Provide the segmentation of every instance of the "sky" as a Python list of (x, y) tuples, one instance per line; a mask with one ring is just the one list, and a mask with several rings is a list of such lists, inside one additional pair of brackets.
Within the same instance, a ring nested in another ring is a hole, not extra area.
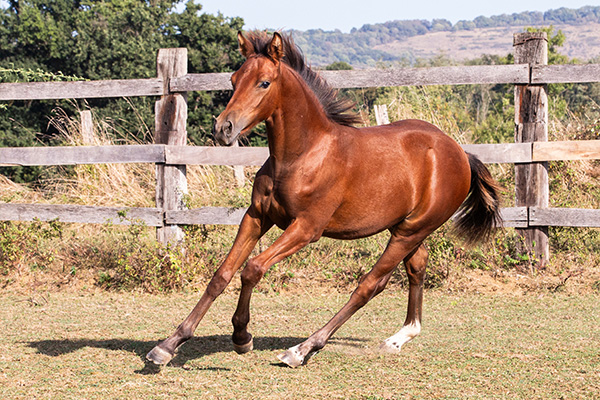
[[(203, 11), (210, 14), (215, 14), (219, 12), (228, 17), (242, 17), (245, 22), (244, 29), (279, 29), (283, 30), (294, 29), (298, 30), (321, 29), (328, 31), (337, 29), (348, 34), (352, 28), (359, 28), (366, 24), (373, 24), (396, 20), (421, 19), (427, 20), (446, 19), (454, 23), (460, 20), (472, 20), (479, 16), (488, 16), (517, 13), (525, 11), (545, 11), (562, 7), (579, 8), (587, 5), (600, 7), (600, 0), (408, 0), (250, 0), (194, 0), (203, 5)], [(7, 0), (0, 0), (0, 7), (7, 7)], [(185, 0), (179, 6), (184, 7)]]
[(210, 14), (215, 14), (219, 12), (228, 17), (242, 17), (246, 24), (243, 29), (294, 29), (298, 30), (321, 29), (329, 31), (337, 29), (348, 34), (352, 28), (359, 28), (366, 24), (373, 24), (396, 20), (419, 19), (429, 20), (436, 19), (446, 19), (454, 23), (460, 20), (472, 20), (479, 16), (488, 16), (517, 13), (525, 11), (545, 11), (562, 7), (579, 8), (587, 5), (600, 7), (600, 0), (436, 0), (359, 0), (224, 0), (195, 0), (203, 6), (203, 11)]

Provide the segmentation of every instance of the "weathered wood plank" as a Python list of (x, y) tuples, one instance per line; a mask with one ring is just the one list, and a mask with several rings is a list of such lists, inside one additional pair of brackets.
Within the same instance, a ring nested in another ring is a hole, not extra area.
[[(0, 206), (0, 220), (9, 221), (31, 221), (35, 220), (46, 221), (57, 219), (62, 222), (88, 223), (124, 225), (139, 224), (159, 227), (163, 226), (163, 210), (156, 208), (103, 207), (75, 205), (17, 204), (3, 202)], [(600, 227), (600, 209), (547, 208), (531, 207), (528, 214), (526, 207), (509, 207), (500, 209), (504, 227), (524, 228), (530, 226)], [(205, 207), (196, 209), (175, 211), (165, 211), (165, 223), (175, 225), (207, 225), (211, 224), (224, 225), (238, 225), (246, 212), (247, 208)]]
[[(232, 165), (261, 166), (269, 156), (268, 147), (217, 147), (195, 146), (166, 146), (166, 164), (206, 165)], [(461, 145), (465, 151), (478, 156), (483, 163), (522, 163), (531, 162), (531, 144), (523, 144), (507, 143), (505, 144), (481, 144)]]
[[(169, 224), (192, 225), (209, 225), (213, 224), (222, 225), (239, 225), (248, 208), (207, 207), (181, 211), (167, 211), (165, 217), (165, 223)], [(528, 215), (526, 207), (513, 207), (511, 208), (502, 208), (501, 213), (503, 221), (503, 227), (528, 227)]]
[(184, 76), (171, 78), (169, 87), (171, 92), (202, 91), (225, 90), (232, 90), (232, 86), (230, 81), (232, 73), (205, 73), (201, 74), (188, 74)]
[(386, 103), (382, 105), (374, 105), (373, 108), (377, 125), (383, 125), (388, 124), (390, 123), (388, 111)]
[[(340, 88), (379, 87), (425, 85), (451, 85), (466, 84), (529, 83), (529, 67), (525, 65), (502, 65), (486, 66), (472, 66), (413, 68), (370, 69), (360, 70), (338, 71), (321, 71), (322, 76), (334, 87)], [(220, 90), (232, 90), (230, 81), (231, 73), (216, 73), (212, 74), (189, 74), (183, 77), (171, 79), (170, 90), (174, 92)]]
[(528, 227), (528, 214), (527, 207), (509, 207), (505, 208), (501, 208), (501, 217), (503, 222), (502, 227), (524, 228)]
[(119, 145), (117, 146), (88, 146), (58, 147), (35, 147), (13, 148), (0, 148), (0, 165), (17, 165), (26, 166), (59, 165), (97, 164), (108, 163), (164, 163), (165, 159), (165, 145)]
[[(185, 146), (187, 142), (187, 93), (174, 93), (163, 95), (155, 104), (155, 144)], [(186, 165), (172, 165), (158, 164), (156, 168), (156, 206), (164, 210), (182, 210), (186, 208), (184, 198), (187, 193)], [(157, 76), (165, 82), (165, 90), (170, 79), (187, 75), (187, 48), (172, 48), (170, 49), (160, 49), (157, 56)], [(179, 226), (167, 224), (157, 229), (157, 240), (163, 245), (180, 243), (184, 236), (183, 230)]]
[(120, 225), (143, 224), (149, 226), (159, 227), (163, 225), (163, 211), (157, 208), (110, 207), (102, 207), (75, 205), (20, 204), (5, 203), (0, 205), (0, 220), (7, 221), (31, 221), (35, 220), (48, 221), (56, 219), (62, 222), (89, 223), (94, 223), (99, 224), (110, 223)]
[(425, 68), (401, 68), (334, 71), (322, 71), (322, 76), (333, 86), (337, 88), (372, 87), (406, 86), (425, 85), (447, 85), (501, 83), (529, 83), (529, 68), (525, 65), (509, 65), (483, 66), (435, 67)]
[[(547, 89), (546, 85), (526, 85), (515, 85), (514, 95), (515, 113), (515, 142), (527, 143), (548, 141), (548, 108)], [(548, 207), (549, 199), (548, 162), (535, 162), (537, 163), (515, 165), (515, 205), (527, 207)], [(548, 41), (546, 32), (522, 32), (514, 35), (514, 56), (516, 64), (539, 65), (546, 65), (548, 61)], [(539, 265), (545, 264), (549, 258), (548, 227), (538, 226), (518, 230), (523, 239), (524, 246), (521, 250), (530, 254), (539, 259)]]
[(247, 208), (206, 207), (205, 207), (179, 211), (166, 211), (165, 216), (165, 223), (168, 224), (191, 225), (210, 225), (214, 224), (221, 225), (239, 225), (247, 209)]
[(93, 81), (59, 82), (38, 82), (16, 83), (0, 83), (0, 100), (37, 100), (60, 99), (95, 98), (118, 97), (149, 96), (162, 95), (164, 92), (162, 79), (148, 79), (111, 80)]
[(579, 141), (564, 141), (542, 142), (537, 142), (533, 143), (533, 152), (532, 157), (533, 161), (571, 160), (596, 159), (600, 159), (600, 140), (583, 140)]
[(532, 161), (532, 146), (528, 143), (507, 143), (503, 144), (472, 144), (460, 145), (467, 152), (476, 155), (483, 163), (527, 163)]
[(94, 131), (94, 127), (91, 110), (83, 110), (79, 112), (80, 116), (80, 128), (81, 144), (83, 145), (90, 146), (99, 145), (99, 139), (96, 135)]
[(199, 165), (231, 165), (260, 166), (265, 162), (269, 155), (268, 147), (219, 147), (197, 146), (167, 146), (166, 151), (166, 164)]
[(536, 65), (532, 66), (532, 84), (565, 83), (577, 83), (600, 82), (600, 64), (585, 64), (581, 65), (568, 64), (564, 65)]
[[(349, 71), (321, 71), (332, 86), (340, 88), (428, 85), (486, 84), (505, 83), (525, 84), (529, 82), (529, 73), (527, 64), (515, 65), (411, 68), (355, 70)], [(164, 81), (156, 78), (146, 79), (90, 81), (66, 82), (46, 82), (4, 83), (0, 84), (0, 101), (15, 100), (30, 100), (115, 97), (156, 96), (166, 94)], [(600, 82), (600, 64), (586, 64), (584, 65), (543, 65), (532, 67), (532, 84), (550, 83)], [(171, 79), (169, 83), (170, 92), (225, 90), (232, 90), (230, 81), (231, 73), (208, 73), (204, 74), (191, 74)]]
[[(43, 165), (66, 165), (116, 163), (164, 163), (172, 165), (228, 165), (259, 166), (263, 164), (270, 154), (267, 147), (225, 147), (158, 145), (151, 145), (86, 146), (60, 147), (42, 147), (0, 148), (0, 165), (20, 165), (24, 166)], [(531, 144), (512, 143), (504, 144), (479, 144), (461, 145), (466, 151), (476, 155), (485, 163), (523, 163), (531, 161)]]
[(530, 226), (553, 226), (576, 227), (600, 227), (600, 209), (594, 209), (560, 208), (544, 208), (530, 207)]

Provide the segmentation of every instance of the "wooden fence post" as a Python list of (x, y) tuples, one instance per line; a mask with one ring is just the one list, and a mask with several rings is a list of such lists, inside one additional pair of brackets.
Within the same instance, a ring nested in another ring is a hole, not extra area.
[[(515, 85), (515, 142), (527, 143), (532, 142), (548, 142), (548, 114), (547, 85), (528, 85)], [(515, 164), (515, 182), (516, 206), (535, 207), (549, 207), (548, 162), (535, 162), (530, 164)], [(514, 34), (514, 54), (515, 64), (546, 65), (548, 61), (548, 41), (546, 32), (526, 32)], [(547, 262), (549, 256), (548, 233), (548, 227), (530, 227), (518, 230), (524, 241), (526, 251), (538, 260), (538, 266)]]
[[(155, 144), (178, 145), (182, 146), (187, 144), (187, 93), (169, 93), (169, 82), (171, 78), (185, 76), (187, 72), (187, 48), (173, 48), (171, 49), (160, 49), (157, 58), (157, 77), (163, 80), (164, 94), (155, 104)], [(184, 197), (187, 193), (186, 165), (156, 165), (156, 207), (165, 211), (185, 209)], [(180, 243), (184, 236), (183, 231), (178, 225), (166, 225), (157, 229), (157, 240), (164, 245)]]
[(385, 105), (374, 105), (374, 110), (376, 122), (377, 125), (382, 125), (389, 124), (390, 122), (388, 114), (387, 105), (383, 104)]
[[(245, 177), (244, 166), (242, 165), (234, 165), (233, 168), (234, 176), (236, 183), (237, 187), (243, 187), (245, 183)], [(239, 147), (239, 140), (236, 140), (232, 145), (232, 147)]]
[(99, 142), (95, 136), (92, 115), (90, 110), (84, 110), (80, 112), (80, 128), (81, 140), (82, 144), (87, 146), (94, 145), (99, 145)]

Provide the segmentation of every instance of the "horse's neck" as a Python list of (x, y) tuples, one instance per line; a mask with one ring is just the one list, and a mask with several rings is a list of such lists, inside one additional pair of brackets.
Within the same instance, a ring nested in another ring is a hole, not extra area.
[(280, 162), (291, 162), (306, 151), (317, 142), (320, 135), (331, 130), (333, 124), (327, 117), (316, 96), (297, 74), (289, 70), (282, 77), (282, 87), (280, 93), (280, 105), (267, 121), (267, 129), (270, 155)]

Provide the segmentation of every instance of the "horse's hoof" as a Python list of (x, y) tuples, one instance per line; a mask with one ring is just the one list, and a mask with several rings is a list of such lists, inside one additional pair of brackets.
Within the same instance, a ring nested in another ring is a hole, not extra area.
[(248, 343), (241, 345), (234, 343), (233, 344), (234, 351), (239, 354), (244, 354), (249, 352), (253, 350), (253, 340), (252, 336), (250, 340)]
[(146, 355), (146, 359), (158, 365), (164, 365), (168, 364), (173, 357), (173, 355), (158, 346), (156, 346)]
[(401, 352), (401, 350), (402, 344), (395, 342), (391, 341), (388, 339), (381, 343), (379, 347), (379, 351), (384, 353), (397, 354)]
[(299, 345), (293, 347), (278, 355), (277, 358), (282, 362), (290, 367), (295, 368), (304, 364), (305, 364), (305, 359), (300, 353), (299, 349)]

